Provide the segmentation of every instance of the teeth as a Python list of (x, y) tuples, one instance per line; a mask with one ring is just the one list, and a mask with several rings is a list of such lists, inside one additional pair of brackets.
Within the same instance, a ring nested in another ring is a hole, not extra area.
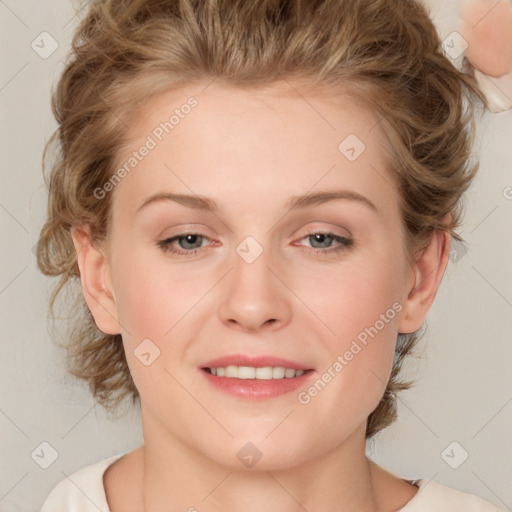
[(231, 371), (229, 376), (234, 377), (236, 377), (240, 379), (254, 379), (257, 372), (256, 368), (242, 366), (237, 368), (238, 367), (232, 366)]
[(225, 377), (243, 379), (247, 379), (268, 380), (299, 377), (304, 374), (304, 370), (298, 370), (282, 367), (263, 367), (259, 368), (244, 366), (229, 365), (226, 367), (222, 367), (210, 368), (211, 374), (220, 377)]
[(284, 378), (286, 371), (287, 370), (283, 367), (274, 367), (272, 370), (272, 378), (275, 379), (280, 379)]

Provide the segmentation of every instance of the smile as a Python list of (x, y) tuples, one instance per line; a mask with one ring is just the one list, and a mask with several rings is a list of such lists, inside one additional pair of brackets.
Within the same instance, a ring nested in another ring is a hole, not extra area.
[(225, 367), (219, 366), (220, 367), (205, 368), (212, 376), (240, 379), (245, 379), (268, 380), (299, 377), (309, 370), (287, 368), (280, 366), (257, 367), (229, 365)]

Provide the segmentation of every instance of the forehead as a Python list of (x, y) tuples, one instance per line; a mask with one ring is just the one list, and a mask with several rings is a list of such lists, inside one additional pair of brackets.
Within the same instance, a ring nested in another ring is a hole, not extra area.
[[(150, 193), (169, 190), (230, 199), (249, 206), (251, 198), (260, 197), (280, 201), (286, 196), (303, 193), (316, 187), (321, 189), (343, 186), (373, 196), (374, 202), (396, 201), (393, 179), (388, 170), (385, 143), (378, 116), (347, 95), (327, 96), (309, 91), (306, 95), (286, 81), (259, 88), (242, 88), (213, 82), (192, 84), (159, 94), (142, 106), (131, 121), (126, 145), (118, 154), (117, 168), (136, 158), (127, 177), (114, 191), (115, 195), (129, 195), (132, 212)], [(133, 155), (145, 146), (150, 147), (143, 157)]]
[[(282, 81), (257, 87), (242, 87), (214, 82), (196, 82), (160, 93), (142, 104), (136, 111), (127, 130), (128, 140), (133, 141), (147, 135), (149, 130), (155, 130), (157, 139), (160, 124), (170, 121), (174, 137), (179, 136), (185, 129), (178, 127), (184, 119), (189, 118), (186, 124), (192, 126), (218, 120), (218, 128), (227, 128), (226, 123), (233, 126), (245, 124), (247, 128), (255, 119), (267, 123), (270, 130), (279, 119), (287, 131), (293, 130), (295, 135), (317, 133), (327, 133), (341, 135), (347, 128), (364, 141), (372, 138), (383, 139), (381, 131), (378, 126), (380, 116), (359, 98), (341, 91), (335, 93), (332, 89), (328, 93), (326, 88), (313, 90), (309, 84), (301, 88), (302, 84)], [(258, 128), (259, 123), (251, 126), (253, 132)], [(210, 138), (216, 133), (209, 133)]]

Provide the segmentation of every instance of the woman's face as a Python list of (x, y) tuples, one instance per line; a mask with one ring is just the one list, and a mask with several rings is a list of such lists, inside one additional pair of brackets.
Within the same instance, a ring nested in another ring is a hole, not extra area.
[[(120, 183), (113, 187), (113, 219), (109, 252), (110, 283), (129, 367), (141, 397), (145, 435), (182, 443), (222, 465), (239, 467), (244, 456), (261, 457), (258, 468), (284, 468), (330, 452), (349, 438), (363, 440), (367, 417), (379, 403), (390, 373), (403, 304), (415, 279), (406, 263), (397, 192), (384, 161), (378, 118), (346, 98), (336, 104), (323, 99), (279, 94), (290, 86), (278, 84), (265, 92), (202, 84), (159, 95), (146, 105), (133, 124), (129, 145), (119, 154)], [(208, 375), (207, 367), (246, 366), (239, 378)], [(297, 377), (254, 380), (254, 376), (282, 376), (282, 370), (253, 370), (267, 366), (309, 370)], [(322, 193), (339, 196), (298, 201), (298, 197)], [(229, 359), (209, 364), (220, 357)]]

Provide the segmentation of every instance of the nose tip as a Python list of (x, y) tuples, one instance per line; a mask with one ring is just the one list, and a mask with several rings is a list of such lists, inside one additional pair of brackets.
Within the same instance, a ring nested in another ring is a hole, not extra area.
[(264, 251), (253, 261), (249, 263), (241, 256), (235, 263), (235, 267), (226, 280), (226, 290), (219, 307), (219, 318), (232, 327), (237, 327), (252, 333), (262, 329), (276, 329), (288, 322), (291, 314), (289, 302), (286, 297), (285, 289), (270, 269), (268, 265), (269, 254)]

